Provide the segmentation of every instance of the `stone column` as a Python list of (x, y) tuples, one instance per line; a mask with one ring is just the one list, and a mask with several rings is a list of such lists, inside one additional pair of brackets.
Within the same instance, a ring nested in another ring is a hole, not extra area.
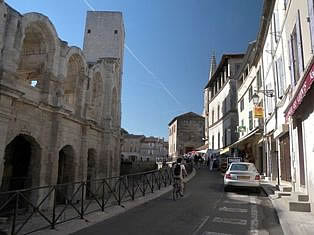
[(4, 161), (6, 144), (7, 132), (9, 125), (9, 117), (6, 115), (0, 110), (0, 134), (1, 132), (0, 139), (0, 186), (1, 188), (3, 174), (4, 168)]
[(80, 155), (79, 172), (79, 176), (77, 180), (84, 181), (86, 181), (87, 177), (87, 160), (88, 156), (87, 141), (87, 128), (86, 126), (82, 126), (82, 132), (81, 145), (81, 149), (80, 153), (77, 153)]

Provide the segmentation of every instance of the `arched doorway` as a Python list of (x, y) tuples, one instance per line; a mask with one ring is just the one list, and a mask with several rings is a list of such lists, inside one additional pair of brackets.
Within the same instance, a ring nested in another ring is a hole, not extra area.
[(40, 158), (41, 152), (39, 144), (31, 136), (23, 135), (18, 135), (6, 146), (4, 160), (4, 170), (3, 174), (1, 187), (1, 191), (6, 191), (22, 189), (29, 188), (33, 186), (38, 186), (39, 184)]
[(93, 149), (88, 149), (87, 168), (87, 175), (86, 192), (86, 196), (87, 198), (91, 197), (91, 196), (93, 192), (94, 194), (96, 185), (95, 187), (96, 181), (95, 183), (96, 175), (96, 151)]
[(64, 146), (59, 152), (58, 168), (57, 189), (56, 199), (57, 203), (65, 203), (69, 198), (73, 190), (73, 185), (69, 184), (70, 183), (74, 182), (75, 176), (75, 171), (74, 158), (75, 156), (73, 147), (69, 145)]

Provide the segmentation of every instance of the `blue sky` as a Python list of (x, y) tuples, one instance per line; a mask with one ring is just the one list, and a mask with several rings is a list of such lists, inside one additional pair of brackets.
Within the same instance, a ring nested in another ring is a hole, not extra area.
[[(238, 53), (245, 52), (249, 41), (255, 40), (257, 35), (262, 7), (263, 0), (87, 0), (91, 7), (97, 10), (108, 10), (119, 11), (123, 13), (126, 36), (125, 43), (131, 51), (125, 50), (122, 96), (122, 127), (131, 133), (168, 138), (168, 123), (176, 116), (189, 111), (201, 114), (203, 106), (203, 89), (208, 79), (209, 60), (212, 50), (215, 50), (218, 64), (222, 53)], [(90, 10), (85, 0), (4, 0), (12, 7), (22, 13), (34, 11), (39, 12), (49, 17), (56, 29), (60, 38), (75, 46), (82, 48), (86, 11)]]

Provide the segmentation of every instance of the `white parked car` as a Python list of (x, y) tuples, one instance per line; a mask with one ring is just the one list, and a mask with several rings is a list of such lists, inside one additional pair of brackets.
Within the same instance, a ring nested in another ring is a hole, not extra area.
[(255, 188), (258, 192), (260, 189), (260, 175), (257, 170), (254, 164), (253, 163), (239, 162), (233, 162), (235, 163), (231, 163), (228, 169), (225, 174), (224, 179), (224, 190), (227, 191), (231, 187), (244, 187)]

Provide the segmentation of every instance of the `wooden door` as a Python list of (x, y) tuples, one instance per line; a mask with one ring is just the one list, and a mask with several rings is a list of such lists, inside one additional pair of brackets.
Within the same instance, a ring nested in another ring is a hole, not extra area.
[(280, 143), (280, 163), (281, 175), (281, 179), (287, 181), (291, 181), (291, 165), (290, 150), (290, 146), (289, 133), (288, 133), (284, 135), (279, 139)]

